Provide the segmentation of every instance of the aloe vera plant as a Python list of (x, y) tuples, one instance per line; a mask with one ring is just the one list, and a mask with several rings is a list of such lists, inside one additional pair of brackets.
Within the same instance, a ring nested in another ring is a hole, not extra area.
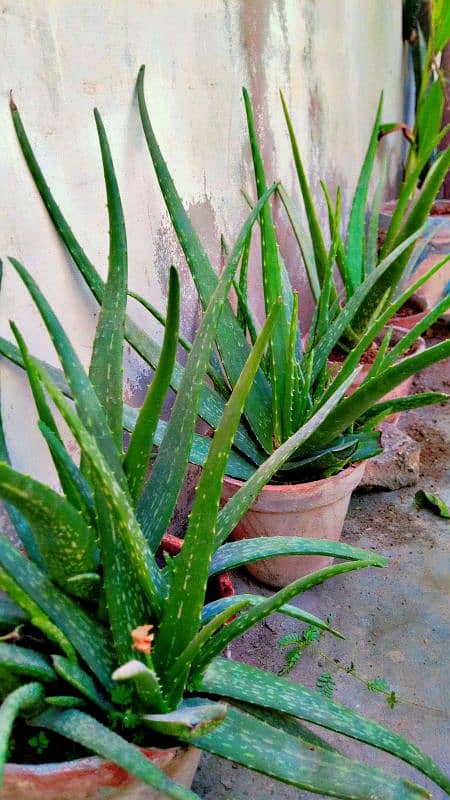
[[(310, 239), (295, 223), (295, 212), (282, 187), (277, 187), (295, 227), (316, 296), (316, 312), (308, 339), (302, 341), (298, 320), (298, 299), (292, 288), (277, 245), (276, 232), (268, 202), (259, 215), (261, 234), (261, 264), (266, 313), (279, 296), (282, 304), (258, 378), (258, 387), (265, 387), (264, 400), (253, 397), (245, 404), (243, 424), (259, 448), (251, 454), (235, 440), (233, 449), (243, 457), (227, 464), (227, 475), (245, 480), (270, 453), (308, 422), (358, 366), (362, 354), (376, 339), (394, 313), (422, 283), (443, 265), (444, 261), (396, 298), (382, 292), (383, 305), (373, 300), (400, 261), (414, 246), (419, 234), (415, 227), (383, 258), (366, 271), (356, 270), (364, 252), (373, 252), (373, 247), (365, 246), (365, 213), (368, 183), (373, 166), (381, 109), (380, 104), (367, 158), (363, 166), (350, 220), (346, 255), (340, 233), (340, 202), (333, 208), (330, 200), (331, 245), (327, 248), (301, 161), (291, 122), (285, 108), (300, 184), (305, 201), (310, 231)], [(379, 437), (376, 427), (382, 417), (409, 407), (446, 400), (445, 395), (429, 393), (391, 402), (386, 406), (379, 403), (383, 396), (419, 369), (450, 354), (450, 342), (398, 361), (421, 333), (450, 303), (448, 297), (419, 325), (392, 350), (381, 353), (367, 378), (350, 398), (341, 397), (327, 419), (292, 455), (272, 477), (273, 481), (293, 483), (337, 473), (347, 465), (380, 452)], [(143, 128), (157, 177), (176, 232), (204, 308), (217, 278), (198, 237), (185, 211), (159, 147), (149, 116), (144, 95), (144, 72), (142, 67), (138, 80), (138, 97)], [(247, 298), (246, 283), (249, 241), (242, 255), (239, 281), (233, 282), (238, 301), (236, 315), (229, 305), (219, 321), (216, 344), (231, 391), (235, 381), (236, 362), (248, 347), (247, 337), (254, 342), (257, 327)], [(243, 90), (258, 199), (268, 190), (248, 93)], [(334, 349), (350, 332), (354, 336), (348, 356), (337, 376), (328, 368), (327, 361)], [(342, 302), (332, 273), (337, 263), (349, 288), (347, 302)]]
[[(230, 524), (245, 512), (257, 492), (296, 450), (326, 422), (351, 380), (344, 381), (314, 415), (261, 464), (229, 505), (219, 511), (221, 484), (246, 400), (282, 309), (275, 301), (225, 404), (209, 447), (181, 552), (162, 568), (156, 554), (175, 506), (195, 439), (194, 430), (213, 343), (235, 273), (251, 230), (274, 188), (265, 191), (245, 222), (220, 280), (216, 282), (184, 370), (180, 370), (175, 403), (168, 423), (161, 427), (157, 421), (163, 398), (175, 372), (179, 314), (179, 282), (175, 269), (170, 272), (166, 329), (161, 355), (143, 406), (135, 420), (129, 449), (124, 455), (120, 419), (128, 414), (122, 399), (123, 332), (145, 351), (147, 339), (126, 320), (127, 267), (126, 236), (120, 196), (104, 127), (97, 112), (96, 119), (103, 161), (110, 225), (109, 269), (106, 285), (95, 284), (102, 303), (89, 370), (86, 374), (61, 324), (27, 269), (14, 258), (10, 261), (27, 288), (51, 337), (62, 367), (60, 373), (32, 357), (17, 325), (11, 325), (18, 347), (5, 343), (3, 352), (26, 370), (38, 413), (39, 426), (59, 474), (62, 494), (15, 470), (9, 463), (5, 436), (1, 430), (0, 496), (5, 500), (27, 556), (0, 535), (0, 586), (10, 599), (0, 602), (0, 624), (6, 635), (0, 645), (0, 779), (3, 772), (9, 738), (31, 729), (62, 737), (113, 762), (168, 797), (182, 799), (198, 797), (192, 791), (172, 781), (141, 753), (134, 744), (188, 743), (301, 788), (343, 798), (413, 799), (430, 796), (421, 786), (347, 758), (314, 735), (314, 742), (298, 720), (306, 720), (382, 749), (409, 763), (447, 790), (450, 781), (430, 758), (398, 735), (307, 688), (222, 657), (223, 650), (240, 635), (273, 612), (287, 614), (339, 636), (327, 623), (289, 603), (294, 597), (332, 577), (369, 566), (383, 567), (387, 559), (337, 542), (282, 539), (224, 544)], [(284, 553), (330, 554), (342, 562), (300, 579), (270, 597), (243, 595), (206, 601), (207, 578), (247, 561)], [(80, 465), (71, 460), (58, 429), (59, 416), (67, 423), (81, 450)], [(87, 263), (71, 232), (62, 226), (78, 265)], [(143, 480), (155, 443), (159, 444), (148, 483)], [(97, 281), (89, 266), (85, 274)]]

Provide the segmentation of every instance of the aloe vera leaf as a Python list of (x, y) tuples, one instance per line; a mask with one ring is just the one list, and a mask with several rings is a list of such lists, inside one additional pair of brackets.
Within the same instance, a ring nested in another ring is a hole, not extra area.
[(319, 283), (321, 286), (325, 274), (328, 257), (327, 252), (320, 225), (315, 209), (315, 205), (307, 179), (304, 170), (296, 137), (283, 94), (280, 91), (280, 96), (290, 139), (292, 151), (299, 182), (300, 189), (304, 204), (309, 227), (310, 231), (315, 260), (315, 265)]
[(76, 651), (68, 638), (57, 625), (53, 623), (40, 607), (16, 581), (6, 572), (0, 568), (0, 587), (16, 605), (25, 612), (25, 621), (29, 620), (32, 625), (37, 628), (52, 642), (58, 646), (67, 657), (73, 662), (77, 661)]
[[(270, 341), (270, 358), (272, 393), (273, 430), (275, 442), (281, 443), (284, 437), (285, 421), (283, 415), (285, 386), (285, 378), (287, 366), (286, 358), (289, 341), (289, 329), (286, 310), (283, 305)], [(263, 208), (260, 215), (261, 241), (261, 254), (263, 287), (266, 315), (282, 294), (281, 273), (277, 240), (271, 210), (268, 202)], [(252, 155), (256, 187), (258, 199), (267, 191), (267, 185), (262, 158), (256, 133), (250, 97), (245, 87), (243, 93), (251, 151)]]
[(354, 195), (347, 229), (346, 256), (349, 276), (353, 292), (363, 279), (364, 250), (363, 246), (365, 238), (365, 218), (368, 194), (378, 143), (378, 135), (383, 103), (383, 92), (380, 98), (368, 147), (361, 170)]
[(257, 668), (220, 658), (209, 665), (205, 674), (196, 684), (196, 688), (200, 691), (240, 700), (284, 712), (383, 750), (409, 763), (448, 791), (449, 781), (433, 761), (420, 750), (397, 734), (370, 720), (356, 712), (301, 685), (267, 673)]
[(64, 446), (56, 424), (47, 402), (27, 347), (21, 334), (16, 325), (12, 321), (11, 327), (17, 342), (40, 419), (39, 427), (46, 441), (55, 465), (62, 488), (69, 502), (84, 514), (85, 521), (88, 525), (94, 523), (93, 505), (89, 487), (84, 477), (72, 461)]
[(114, 671), (112, 676), (114, 681), (132, 681), (136, 689), (140, 701), (144, 706), (146, 711), (151, 710), (167, 713), (168, 709), (167, 703), (162, 691), (160, 681), (154, 670), (136, 659), (132, 659)]
[(450, 512), (449, 508), (443, 499), (437, 495), (423, 490), (420, 490), (415, 493), (415, 503), (418, 508), (424, 508), (441, 517), (446, 519), (450, 519)]
[(8, 597), (0, 598), (0, 625), (2, 629), (10, 629), (24, 624), (29, 621), (28, 615), (23, 611), (21, 607)]
[(233, 287), (236, 293), (238, 304), (238, 310), (241, 318), (245, 320), (245, 326), (248, 331), (251, 342), (254, 346), (257, 336), (256, 326), (247, 303), (239, 285), (236, 281), (233, 281)]
[[(287, 732), (282, 725), (271, 725), (259, 718), (259, 708), (255, 715), (230, 707), (222, 725), (217, 729), (195, 740), (195, 745), (201, 749), (230, 760), (275, 779), (302, 789), (349, 800), (366, 800), (369, 796), (375, 800), (415, 800), (432, 797), (426, 790), (415, 784), (392, 775), (380, 769), (365, 765), (334, 752), (328, 747), (322, 747), (316, 742), (312, 746), (310, 738), (301, 736), (297, 727), (295, 736)], [(282, 758), (273, 758), (273, 752), (282, 754)]]
[(339, 435), (357, 420), (367, 409), (372, 407), (379, 399), (416, 372), (450, 356), (450, 340), (448, 340), (429, 348), (423, 352), (408, 357), (382, 371), (374, 378), (369, 381), (365, 380), (352, 395), (344, 399), (312, 435), (306, 444), (302, 445), (298, 451), (300, 455), (311, 449), (318, 449)]
[(92, 493), (88, 483), (83, 475), (69, 455), (59, 437), (43, 423), (39, 421), (38, 426), (46, 441), (53, 458), (54, 462), (58, 464), (60, 472), (64, 474), (65, 479), (63, 488), (66, 496), (70, 503), (83, 513), (84, 518), (87, 524), (95, 525), (95, 508)]
[(10, 261), (24, 283), (33, 299), (40, 313), (49, 333), (62, 365), (81, 419), (97, 441), (100, 449), (120, 482), (125, 482), (117, 449), (98, 397), (71, 344), (56, 316), (35, 282), (23, 265), (11, 257)]
[(296, 473), (300, 470), (305, 470), (306, 480), (311, 472), (327, 471), (336, 463), (343, 462), (349, 458), (354, 462), (363, 450), (364, 458), (373, 456), (380, 452), (379, 439), (381, 435), (379, 431), (361, 432), (359, 428), (355, 433), (349, 434), (339, 437), (328, 446), (318, 451), (313, 452), (304, 458), (286, 462), (279, 472), (290, 471)]
[[(158, 617), (163, 589), (161, 574), (135, 517), (127, 494), (119, 485), (97, 446), (93, 437), (88, 433), (62, 393), (53, 383), (44, 370), (40, 370), (41, 379), (50, 396), (80, 445), (84, 457), (88, 460), (90, 470), (98, 487), (96, 494), (97, 512), (101, 517), (98, 528), (103, 540), (101, 546), (109, 608), (114, 605), (115, 612), (110, 614), (110, 621), (114, 629), (114, 638), (121, 660), (127, 660), (131, 645), (130, 630), (145, 622), (145, 609), (147, 603)], [(130, 571), (130, 561), (134, 566), (134, 572)]]
[(320, 286), (310, 234), (303, 225), (298, 215), (293, 202), (287, 193), (281, 182), (276, 190), (283, 204), (296, 239), (302, 257), (311, 291), (316, 302), (320, 293)]
[(379, 402), (367, 410), (358, 420), (358, 424), (364, 425), (376, 419), (381, 421), (384, 417), (394, 413), (399, 413), (422, 407), (429, 405), (448, 402), (449, 395), (437, 392), (425, 392), (423, 393), (410, 395), (407, 397), (391, 399), (386, 401)]
[[(229, 388), (220, 371), (210, 362), (207, 369), (207, 373), (216, 388), (226, 399), (229, 394)], [(127, 296), (131, 297), (146, 309), (164, 328), (166, 324), (166, 317), (157, 310), (155, 306), (147, 301), (143, 296), (135, 292), (129, 291)], [(188, 354), (192, 348), (192, 343), (179, 333), (178, 336), (178, 343)], [(158, 360), (158, 364), (160, 363), (161, 355)], [(178, 365), (174, 365), (175, 371)]]
[(195, 745), (195, 739), (208, 733), (221, 724), (227, 713), (227, 708), (225, 704), (194, 697), (185, 699), (176, 710), (163, 714), (146, 714), (141, 718), (145, 725), (163, 735), (175, 737), (182, 737), (184, 741), (192, 741)]
[(314, 431), (321, 426), (339, 402), (355, 377), (355, 373), (343, 383), (314, 416), (285, 442), (257, 469), (253, 475), (226, 504), (220, 511), (217, 518), (216, 531), (217, 544), (223, 543), (255, 499), (261, 490), (277, 471), (299, 447), (301, 443), (307, 441), (312, 436)]
[(338, 542), (303, 537), (289, 536), (273, 536), (261, 538), (237, 541), (224, 544), (213, 554), (210, 567), (210, 577), (260, 559), (286, 555), (324, 555), (342, 559), (366, 561), (374, 566), (385, 566), (386, 562), (385, 558), (368, 551)]
[[(8, 340), (0, 336), (0, 354), (6, 358), (12, 363), (24, 370), (26, 370), (22, 356), (18, 347)], [(58, 386), (66, 395), (71, 396), (70, 388), (68, 387), (67, 382), (62, 371), (45, 361), (37, 359), (33, 359), (40, 363), (46, 370)]]
[(298, 320), (298, 293), (295, 293), (290, 325), (288, 348), (286, 362), (286, 373), (283, 418), (285, 426), (285, 438), (288, 438), (292, 433), (292, 421), (294, 398), (294, 391), (296, 364), (295, 354), (296, 338), (298, 327), (297, 318)]
[(419, 336), (424, 332), (441, 316), (450, 308), (450, 295), (446, 295), (435, 305), (433, 309), (398, 341), (387, 354), (385, 360), (385, 366), (392, 364), (416, 342)]
[(416, 134), (416, 144), (418, 151), (419, 156), (424, 146), (427, 153), (430, 140), (433, 142), (440, 132), (445, 99), (443, 90), (439, 81), (434, 81), (429, 88), (427, 93), (418, 109), (417, 118), (415, 122)]
[(0, 707), (0, 790), (3, 780), (4, 766), (8, 756), (8, 748), (9, 740), (16, 717), (23, 711), (28, 711), (41, 702), (44, 697), (44, 690), (40, 683), (36, 682), (32, 682), (23, 685), (11, 692), (3, 701)]
[[(33, 530), (23, 515), (19, 512), (15, 506), (5, 503), (5, 507), (17, 534), (22, 544), (26, 550), (30, 558), (38, 565), (43, 566), (44, 560), (39, 550)], [(10, 460), (3, 428), (3, 419), (1, 411), (1, 401), (0, 403), (0, 461), (10, 464)]]
[(94, 340), (89, 375), (102, 407), (118, 451), (122, 452), (123, 351), (127, 297), (127, 279), (128, 273), (126, 232), (120, 195), (108, 141), (101, 117), (96, 108), (94, 114), (101, 151), (106, 191), (109, 223), (109, 260), (108, 275), (103, 294), (102, 303)]
[(60, 711), (55, 709), (51, 709), (34, 718), (33, 722), (35, 726), (49, 729), (81, 745), (91, 751), (116, 764), (124, 770), (173, 800), (200, 800), (198, 795), (176, 783), (169, 778), (134, 746), (87, 714), (81, 711), (73, 709)]
[(17, 645), (0, 642), (0, 666), (27, 678), (47, 683), (56, 681), (57, 677), (55, 672), (45, 657), (38, 652)]
[(100, 708), (107, 711), (111, 708), (111, 704), (98, 688), (90, 675), (79, 666), (61, 655), (53, 655), (52, 660), (54, 672), (73, 688)]
[[(210, 299), (217, 286), (218, 279), (201, 244), (181, 201), (162, 155), (151, 125), (144, 94), (144, 66), (139, 71), (137, 82), (138, 100), (142, 126), (159, 184), (177, 236), (185, 256), (198, 292), (203, 308), (206, 309)], [(222, 311), (217, 329), (217, 342), (223, 365), (231, 385), (234, 385), (240, 374), (250, 349), (246, 339), (228, 301), (224, 301)], [(245, 411), (248, 421), (258, 440), (267, 452), (271, 452), (272, 446), (271, 395), (270, 388), (261, 370), (257, 374), (251, 393), (248, 398)], [(250, 226), (245, 235), (243, 245), (250, 230)]]
[[(291, 321), (294, 299), (294, 295), (288, 271), (285, 264), (280, 251), (278, 249), (278, 259), (280, 271), (282, 296), (286, 310), (289, 327)], [(302, 346), (300, 333), (297, 329), (296, 342), (296, 356), (300, 359), (302, 351)], [(250, 209), (254, 207), (254, 203), (244, 190), (240, 190)], [(253, 345), (256, 338), (256, 334), (254, 338), (250, 337)], [(258, 219), (259, 226), (261, 230), (261, 219)], [(247, 304), (246, 308), (248, 313), (251, 313)], [(239, 299), (239, 287), (236, 293)], [(278, 193), (279, 185), (277, 184), (276, 192)], [(266, 373), (270, 372), (269, 368)], [(256, 333), (256, 326), (254, 326)]]
[(164, 339), (158, 366), (153, 376), (142, 407), (138, 416), (123, 463), (128, 482), (129, 490), (132, 501), (136, 505), (145, 479), (150, 456), (152, 451), (157, 424), (170, 383), (171, 376), (176, 357), (180, 312), (180, 294), (178, 272), (171, 266), (169, 281), (167, 308), (167, 320), (164, 330)]
[(387, 172), (387, 163), (385, 159), (382, 164), (380, 177), (376, 187), (372, 203), (367, 230), (365, 260), (365, 276), (371, 273), (378, 263), (378, 244), (379, 222), (380, 211), (386, 182)]
[(81, 515), (67, 500), (45, 485), (16, 471), (5, 463), (0, 463), (0, 496), (9, 503), (17, 507), (33, 528), (35, 537), (49, 574), (55, 581), (67, 587), (67, 578), (82, 572), (94, 572), (98, 562), (98, 554), (92, 530), (88, 528)]
[(170, 667), (165, 681), (167, 686), (170, 686), (170, 695), (177, 696), (177, 687), (178, 683), (189, 670), (191, 664), (201, 651), (201, 649), (216, 632), (235, 615), (245, 607), (249, 605), (247, 600), (240, 598), (217, 614), (201, 627)]
[[(381, 278), (390, 268), (392, 264), (398, 257), (403, 252), (419, 237), (421, 231), (417, 231), (404, 241), (393, 251), (367, 276), (365, 280), (356, 290), (337, 317), (335, 321), (331, 323), (329, 329), (315, 348), (315, 355), (313, 373), (313, 379), (319, 374), (332, 350), (349, 325), (353, 326), (357, 313), (361, 316), (360, 310), (365, 302), (371, 300), (374, 287)], [(373, 311), (372, 304), (369, 312)]]
[(367, 376), (367, 380), (371, 379), (371, 378), (376, 376), (378, 372), (382, 369), (384, 360), (392, 337), (393, 329), (389, 327), (379, 346), (377, 354), (374, 361), (369, 370)]
[(304, 577), (298, 579), (240, 615), (221, 630), (202, 650), (192, 667), (192, 675), (204, 669), (208, 663), (221, 654), (229, 644), (259, 622), (277, 610), (294, 597), (311, 588), (337, 575), (371, 566), (377, 566), (370, 562), (357, 560), (334, 565), (317, 571)]
[[(0, 563), (3, 570), (20, 588), (64, 634), (102, 684), (111, 689), (111, 674), (114, 668), (114, 662), (112, 656), (112, 644), (106, 629), (76, 603), (59, 590), (35, 564), (22, 555), (8, 542), (4, 536), (0, 536)], [(0, 571), (0, 583), (4, 579)], [(20, 598), (12, 598), (20, 603)]]
[[(336, 202), (336, 209), (334, 208), (329, 191), (325, 183), (321, 180), (321, 187), (324, 194), (327, 206), (330, 234), (331, 240), (337, 238), (336, 255), (336, 261), (345, 289), (346, 298), (349, 298), (353, 291), (353, 285), (349, 274), (346, 254), (342, 239), (339, 230), (341, 209), (342, 197), (339, 186), (337, 189)], [(320, 294), (317, 300), (320, 301)]]
[(404, 304), (420, 287), (443, 267), (449, 260), (450, 256), (446, 256), (445, 258), (431, 268), (425, 275), (420, 277), (417, 281), (404, 291), (394, 302), (390, 303), (386, 309), (380, 317), (372, 323), (356, 347), (352, 349), (347, 357), (333, 382), (325, 393), (323, 400), (327, 400), (329, 396), (341, 382), (347, 378), (350, 373), (357, 366), (362, 355), (378, 334), (394, 315)]
[(16, 325), (10, 321), (10, 326), (19, 347), (24, 365), (39, 417), (50, 435), (55, 441), (53, 450), (49, 445), (50, 452), (63, 490), (68, 500), (74, 505), (80, 508), (78, 502), (74, 502), (77, 498), (77, 493), (72, 491), (72, 481), (71, 474), (67, 472), (67, 466), (65, 461), (60, 454), (56, 454), (54, 448), (59, 446), (65, 452), (57, 426), (46, 400), (45, 396), (40, 383), (33, 369), (27, 347), (23, 338)]
[[(167, 671), (172, 663), (187, 647), (200, 627), (202, 608), (206, 591), (210, 561), (216, 542), (214, 533), (227, 458), (249, 389), (278, 317), (281, 304), (276, 304), (271, 310), (228, 401), (221, 422), (216, 431), (196, 492), (182, 549), (176, 560), (165, 607), (154, 649), (155, 664), (163, 684), (171, 692), (173, 687), (166, 680)], [(187, 668), (185, 676), (180, 676), (179, 691), (183, 689), (182, 678), (187, 679)], [(188, 583), (191, 589), (186, 593)]]
[(206, 365), (209, 361), (209, 356), (219, 320), (248, 234), (257, 218), (261, 209), (274, 189), (273, 186), (257, 204), (242, 228), (227, 265), (217, 286), (213, 293), (199, 329), (185, 368), (182, 384), (180, 385), (163, 441), (153, 465), (150, 477), (141, 495), (137, 508), (137, 516), (143, 531), (153, 550), (157, 549), (172, 516), (185, 473), (193, 438), (197, 417), (198, 404)]
[[(256, 605), (264, 601), (265, 597), (252, 594), (241, 594), (219, 599), (205, 605), (202, 610), (202, 624), (207, 624), (212, 618), (227, 608), (230, 614), (230, 609), (233, 605), (234, 601), (245, 601), (249, 606)], [(341, 639), (345, 638), (337, 631), (329, 627), (327, 623), (314, 615), (295, 606), (290, 604), (284, 604), (275, 612), (303, 622), (308, 625), (312, 625), (333, 635)]]
[(102, 577), (97, 573), (80, 573), (80, 574), (72, 576), (67, 580), (67, 591), (75, 596), (84, 600), (93, 602), (98, 600), (102, 590)]
[[(56, 230), (67, 248), (74, 262), (97, 301), (102, 304), (105, 284), (77, 240), (60, 209), (54, 199), (34, 154), (15, 103), (11, 102), (11, 113), (19, 144), (32, 177)], [(155, 369), (158, 363), (161, 348), (127, 315), (125, 326), (125, 337), (130, 344), (149, 366)], [(223, 399), (208, 387), (204, 385), (199, 404), (199, 414), (208, 424), (215, 426), (220, 419), (224, 404)], [(171, 386), (176, 392), (182, 380), (183, 368), (176, 363), (172, 377)], [(17, 363), (15, 352), (7, 341), (0, 337), (1, 353)], [(48, 371), (59, 386), (60, 374), (49, 365)], [(239, 435), (251, 441), (241, 428)]]
[(83, 698), (75, 696), (69, 695), (55, 695), (51, 696), (45, 696), (45, 703), (53, 707), (61, 708), (65, 709), (72, 708), (83, 708), (86, 706), (86, 702)]
[(245, 335), (247, 326), (247, 316), (240, 304), (244, 303), (247, 307), (248, 299), (248, 269), (251, 244), (251, 233), (249, 233), (243, 250), (239, 275), (239, 281), (238, 285), (240, 295), (237, 313), (236, 315), (239, 323)]
[(438, 0), (433, 6), (432, 10), (433, 18), (432, 20), (433, 24), (434, 49), (435, 53), (439, 53), (446, 45), (450, 39), (450, 9), (445, 1), (446, 0)]

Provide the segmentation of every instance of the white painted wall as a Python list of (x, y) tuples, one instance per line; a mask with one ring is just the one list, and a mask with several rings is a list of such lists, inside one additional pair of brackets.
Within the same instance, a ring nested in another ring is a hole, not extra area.
[[(195, 294), (170, 228), (143, 139), (133, 90), (139, 64), (147, 64), (147, 96), (155, 129), (184, 201), (190, 210), (214, 263), (218, 264), (220, 232), (232, 242), (247, 212), (238, 189), (252, 186), (240, 89), (244, 83), (252, 92), (269, 178), (282, 177), (292, 190), (294, 186), (288, 143), (277, 94), (282, 87), (292, 112), (307, 167), (316, 192), (320, 176), (334, 189), (340, 183), (347, 204), (365, 150), (380, 90), (385, 89), (385, 120), (397, 119), (401, 110), (401, 0), (109, 0), (15, 0), (0, 3), (0, 142), (1, 198), (0, 255), (14, 255), (26, 264), (59, 314), (84, 363), (88, 363), (97, 312), (53, 231), (20, 155), (9, 114), (7, 96), (11, 88), (38, 157), (57, 199), (91, 258), (104, 275), (107, 257), (107, 223), (101, 166), (92, 108), (100, 108), (109, 136), (122, 192), (128, 227), (131, 287), (163, 306), (168, 263), (173, 262), (183, 271), (183, 320), (185, 333), (190, 334), (196, 319)], [(48, 460), (38, 442), (30, 400), (22, 376), (10, 367), (2, 367), (2, 406), (14, 465), (44, 479), (51, 474)], [(56, 363), (54, 353), (26, 291), (6, 263), (0, 302), (0, 332), (8, 336), (8, 319), (16, 320), (36, 355)], [(148, 374), (135, 360), (127, 366), (127, 397), (138, 399)], [(283, 221), (282, 243), (295, 285), (304, 288), (304, 276)], [(151, 327), (138, 309), (135, 315)]]

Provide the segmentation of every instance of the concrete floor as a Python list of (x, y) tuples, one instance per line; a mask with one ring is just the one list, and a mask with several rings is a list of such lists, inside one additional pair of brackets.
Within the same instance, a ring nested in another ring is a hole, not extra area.
[[(448, 649), (450, 628), (449, 593), (450, 522), (415, 507), (414, 494), (418, 487), (437, 492), (450, 504), (449, 458), (450, 404), (446, 407), (432, 407), (403, 415), (399, 425), (422, 444), (420, 480), (418, 486), (396, 492), (383, 492), (354, 496), (345, 525), (343, 541), (388, 555), (391, 560), (388, 567), (343, 575), (303, 595), (296, 603), (323, 618), (332, 613), (334, 626), (347, 637), (343, 642), (325, 635), (320, 644), (321, 650), (344, 666), (353, 661), (358, 672), (370, 680), (382, 675), (398, 695), (419, 706), (400, 703), (391, 711), (383, 696), (370, 691), (349, 675), (336, 671), (312, 649), (306, 652), (290, 677), (312, 688), (321, 672), (333, 671), (336, 684), (335, 698), (410, 739), (436, 760), (442, 768), (450, 772), (450, 707)], [(203, 755), (193, 788), (206, 800), (270, 800), (292, 800), (317, 796), (288, 787), (214, 757)], [(284, 662), (276, 644), (280, 636), (296, 629), (295, 621), (275, 615), (234, 644), (232, 657), (276, 672)], [(435, 800), (443, 800), (445, 794), (411, 768), (389, 756), (342, 737), (326, 735), (342, 752), (414, 780), (430, 789)], [(416, 391), (430, 389), (450, 391), (450, 365), (441, 364), (416, 378)], [(242, 572), (235, 576), (236, 590), (269, 594)]]

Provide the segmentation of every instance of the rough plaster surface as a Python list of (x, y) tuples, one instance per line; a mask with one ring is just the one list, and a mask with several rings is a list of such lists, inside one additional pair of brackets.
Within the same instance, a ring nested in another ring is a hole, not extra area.
[[(147, 63), (147, 98), (157, 134), (184, 201), (191, 212), (214, 266), (218, 266), (220, 233), (232, 243), (247, 213), (239, 188), (253, 189), (240, 88), (246, 83), (252, 94), (269, 179), (283, 177), (290, 191), (294, 185), (289, 148), (277, 93), (283, 87), (293, 116), (315, 193), (323, 176), (333, 189), (341, 183), (346, 209), (365, 148), (380, 91), (385, 88), (385, 120), (397, 117), (401, 107), (400, 0), (374, 0), (361, 4), (351, 0), (257, 0), (131, 0), (124, 2), (105, 0), (16, 0), (0, 3), (0, 85), (1, 257), (11, 254), (24, 261), (60, 315), (84, 363), (88, 362), (96, 318), (95, 304), (83, 289), (54, 233), (25, 168), (14, 135), (7, 104), (8, 91), (12, 89), (37, 155), (56, 197), (90, 257), (104, 275), (107, 261), (107, 223), (101, 165), (92, 110), (97, 105), (103, 115), (117, 170), (128, 225), (130, 286), (163, 308), (168, 265), (173, 261), (183, 273), (183, 330), (189, 336), (198, 318), (194, 290), (163, 206), (141, 132), (133, 91), (139, 64)], [(2, 400), (8, 439), (15, 465), (43, 478), (51, 474), (49, 461), (41, 450), (23, 380), (11, 369), (3, 368)], [(37, 355), (55, 361), (54, 353), (27, 293), (7, 265), (0, 300), (0, 331), (9, 336), (8, 319), (14, 317)], [(275, 210), (281, 226), (280, 241), (296, 287), (306, 287), (298, 256), (280, 209)], [(150, 374), (137, 359), (127, 358), (127, 398), (138, 404)], [(133, 314), (157, 336), (160, 332), (136, 305), (129, 303)], [(255, 303), (259, 303), (254, 265), (251, 277)]]

